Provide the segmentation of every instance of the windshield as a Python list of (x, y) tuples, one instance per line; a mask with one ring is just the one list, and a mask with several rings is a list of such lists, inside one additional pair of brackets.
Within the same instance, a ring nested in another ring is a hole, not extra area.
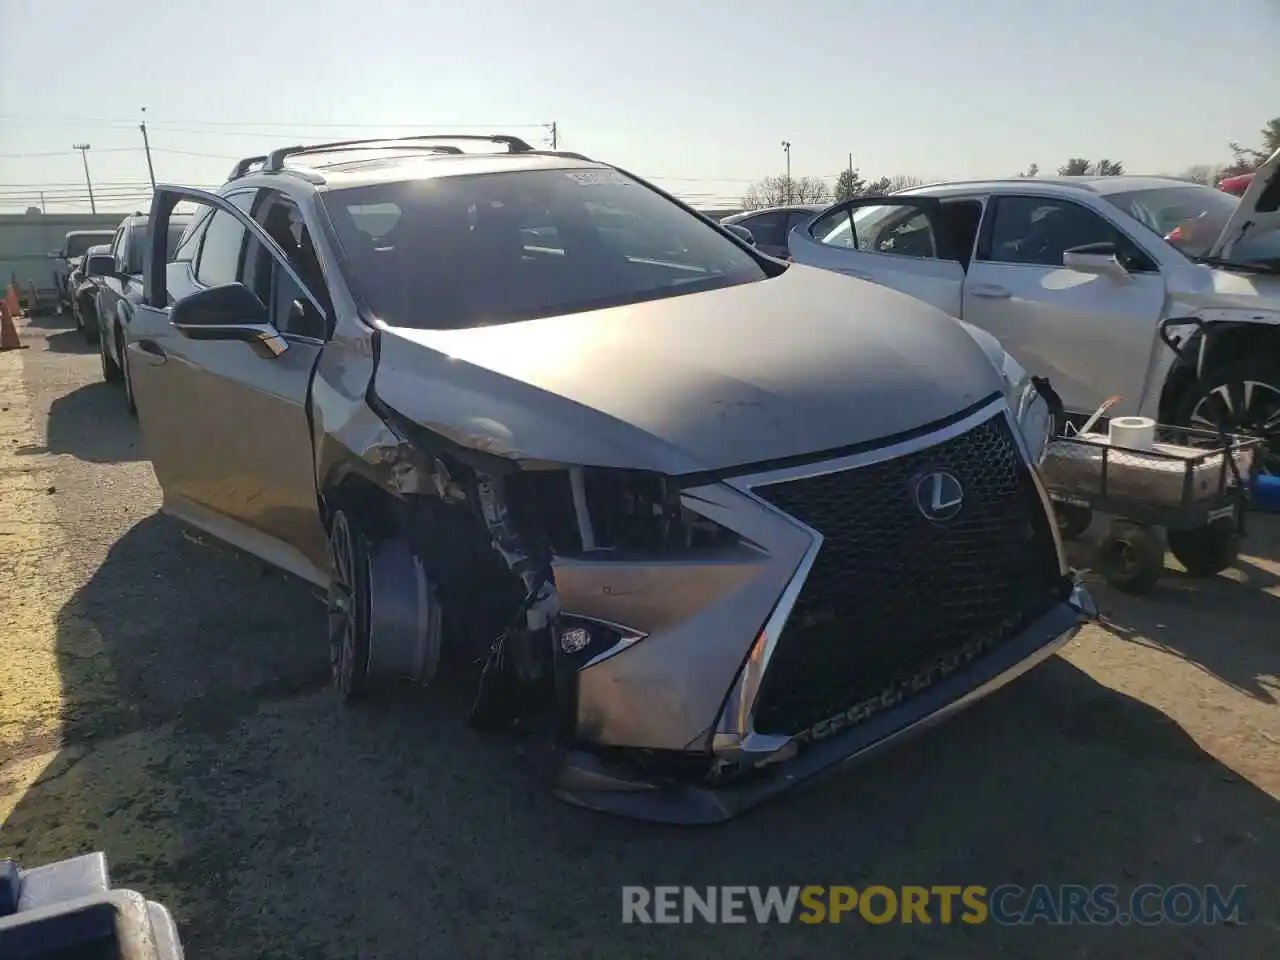
[(376, 317), (391, 325), (436, 329), (456, 329), (596, 309), (761, 280), (769, 274), (753, 256), (710, 225), (646, 187), (611, 169), (576, 168), (507, 172), (379, 184), (336, 190), (323, 195), (351, 268), (352, 282)]
[(1206, 186), (1188, 184), (1184, 186), (1174, 186), (1106, 194), (1105, 198), (1115, 206), (1136, 219), (1189, 257), (1205, 256), (1241, 201), (1235, 196)]
[(71, 259), (83, 256), (91, 246), (102, 244), (104, 241), (109, 242), (114, 235), (110, 232), (82, 234), (68, 236), (66, 240), (66, 259)]

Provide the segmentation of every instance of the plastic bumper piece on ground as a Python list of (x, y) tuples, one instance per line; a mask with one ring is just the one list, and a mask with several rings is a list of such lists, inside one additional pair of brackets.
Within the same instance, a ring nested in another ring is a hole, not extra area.
[(635, 774), (603, 764), (595, 755), (578, 750), (569, 755), (560, 774), (556, 792), (562, 800), (591, 809), (637, 819), (683, 825), (702, 825), (722, 822), (802, 782), (831, 771), (852, 760), (867, 758), (949, 717), (1032, 669), (1058, 651), (1098, 614), (1092, 598), (1084, 588), (1076, 587), (1070, 601), (1061, 603), (998, 647), (903, 703), (837, 735), (802, 746), (792, 759), (767, 765), (737, 780), (715, 785), (637, 779)]

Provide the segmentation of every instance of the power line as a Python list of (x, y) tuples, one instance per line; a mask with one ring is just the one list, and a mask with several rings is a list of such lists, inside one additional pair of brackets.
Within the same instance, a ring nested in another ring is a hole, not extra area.
[[(306, 129), (384, 129), (393, 127), (432, 130), (485, 130), (496, 132), (508, 129), (523, 129), (546, 128), (550, 125), (545, 123), (487, 124), (461, 123), (427, 124), (409, 121), (403, 122), (389, 121), (377, 123), (307, 122), (255, 121), (231, 120), (202, 120), (187, 118), (172, 120), (155, 119), (149, 116), (147, 121), (153, 128), (162, 125), (169, 129), (180, 130), (170, 124), (230, 127), (246, 127), (293, 130)], [(0, 120), (48, 124), (71, 123), (108, 125), (126, 127), (136, 127), (135, 119), (92, 117), (51, 117), (24, 115), (0, 115)]]

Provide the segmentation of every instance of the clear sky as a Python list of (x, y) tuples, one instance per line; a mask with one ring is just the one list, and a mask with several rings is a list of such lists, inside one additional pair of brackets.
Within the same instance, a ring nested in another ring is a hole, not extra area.
[(551, 121), (558, 122), (561, 146), (617, 163), (695, 201), (738, 197), (749, 181), (786, 169), (781, 140), (792, 142), (792, 173), (835, 177), (851, 152), (864, 176), (910, 174), (929, 179), (1013, 174), (1034, 161), (1049, 173), (1070, 156), (1121, 159), (1130, 172), (1168, 173), (1229, 159), (1227, 140), (1257, 141), (1257, 130), (1280, 109), (1280, 0), (1126, 0), (1069, 4), (1030, 0), (701, 0), (648, 0), (633, 5), (596, 0), (203, 0), (0, 0), (0, 209), (23, 208), (42, 187), (52, 211), (83, 195), (83, 169), (72, 144), (86, 141), (96, 190), (129, 208), (147, 173), (137, 124), (145, 104), (157, 179), (207, 185), (222, 182), (234, 158), (294, 142), (386, 132), (507, 131), (538, 141)]

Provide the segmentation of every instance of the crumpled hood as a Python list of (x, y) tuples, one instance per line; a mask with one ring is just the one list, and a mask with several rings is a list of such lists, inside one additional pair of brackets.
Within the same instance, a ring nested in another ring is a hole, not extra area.
[(1169, 274), (1169, 292), (1174, 305), (1170, 315), (1194, 314), (1207, 321), (1280, 322), (1280, 275), (1241, 272), (1234, 270), (1196, 266), (1190, 269)]
[(776, 278), (726, 289), (577, 314), (459, 331), (384, 330), (374, 388), (382, 402), (426, 427), (467, 446), (515, 458), (657, 470), (671, 474), (722, 469), (878, 440), (951, 415), (1004, 388), (989, 356), (957, 321), (907, 295), (830, 272), (794, 265)]
[(1208, 256), (1230, 260), (1235, 248), (1242, 240), (1280, 228), (1280, 150), (1278, 150), (1256, 171), (1248, 188), (1242, 196), (1238, 206), (1208, 252)]

